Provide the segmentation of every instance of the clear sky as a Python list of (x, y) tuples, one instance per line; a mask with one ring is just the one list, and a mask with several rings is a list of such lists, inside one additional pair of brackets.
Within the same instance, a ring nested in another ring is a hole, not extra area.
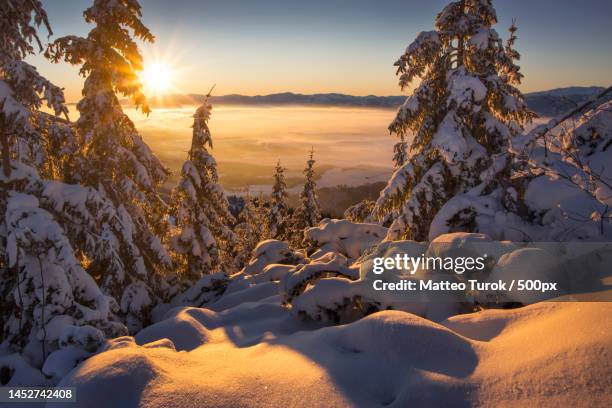
[[(432, 29), (435, 16), (448, 2), (439, 0), (298, 0), (142, 0), (143, 20), (157, 38), (155, 45), (143, 47), (146, 61), (164, 60), (175, 68), (174, 90), (183, 93), (203, 93), (216, 83), (215, 94), (237, 93), (251, 95), (289, 91), (302, 93), (337, 92), (359, 95), (387, 95), (400, 94), (392, 64), (419, 32)], [(521, 66), (526, 77), (521, 90), (528, 92), (566, 86), (608, 85), (612, 84), (612, 0), (498, 0), (494, 2), (500, 20), (496, 28), (505, 39), (512, 18), (516, 18), (519, 29), (518, 48), (522, 55)], [(91, 4), (91, 0), (43, 0), (54, 32), (54, 37), (70, 34), (85, 35), (89, 29), (82, 18), (82, 11)], [(67, 100), (73, 101), (79, 98), (81, 82), (76, 69), (63, 64), (53, 65), (36, 56), (32, 60), (49, 79), (66, 88)]]

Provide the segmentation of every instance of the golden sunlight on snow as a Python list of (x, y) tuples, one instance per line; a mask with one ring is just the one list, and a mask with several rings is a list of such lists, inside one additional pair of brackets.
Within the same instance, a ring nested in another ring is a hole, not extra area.
[[(284, 406), (417, 406), (440, 405), (451, 400), (457, 405), (506, 406), (594, 405), (607, 395), (609, 350), (612, 333), (609, 316), (610, 303), (545, 302), (514, 310), (493, 310), (456, 316), (438, 324), (404, 312), (394, 311), (380, 312), (348, 325), (309, 330), (297, 325), (280, 305), (248, 303), (222, 312), (191, 308), (174, 310), (167, 319), (142, 331), (135, 339), (128, 337), (114, 340), (113, 349), (90, 358), (65, 378), (62, 385), (78, 386), (80, 402), (90, 407), (127, 406), (153, 407), (238, 406), (261, 407)], [(98, 390), (113, 388), (126, 392), (99, 394)]]

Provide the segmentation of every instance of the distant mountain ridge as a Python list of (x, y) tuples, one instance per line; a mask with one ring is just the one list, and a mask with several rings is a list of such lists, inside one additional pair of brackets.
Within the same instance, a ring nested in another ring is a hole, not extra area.
[[(377, 96), (373, 95), (363, 96), (357, 96), (335, 93), (303, 94), (287, 92), (265, 95), (249, 96), (234, 94), (219, 96), (212, 96), (210, 99), (213, 104), (222, 105), (297, 105), (320, 106), (365, 107), (396, 108), (404, 102), (406, 96)], [(565, 112), (591, 97), (593, 94), (603, 91), (603, 87), (594, 86), (590, 87), (567, 87), (525, 94), (525, 99), (528, 106), (540, 116), (556, 116)], [(204, 95), (198, 94), (187, 94), (185, 95), (170, 95), (159, 98), (150, 98), (149, 101), (152, 107), (177, 107), (198, 104), (204, 99)]]
[(530, 109), (537, 113), (539, 116), (548, 117), (554, 117), (562, 114), (577, 106), (581, 103), (586, 101), (592, 96), (601, 92), (606, 88), (603, 87), (593, 86), (591, 87), (575, 87), (559, 88), (546, 91), (525, 94), (525, 100)]
[[(402, 104), (406, 97), (404, 96), (377, 96), (373, 95), (363, 96), (356, 96), (337, 93), (311, 94), (302, 94), (287, 92), (265, 95), (248, 96), (236, 94), (232, 94), (220, 96), (211, 96), (210, 100), (213, 104), (252, 105), (310, 105), (335, 106), (378, 107), (382, 107), (395, 108)], [(167, 107), (172, 107), (190, 105), (199, 103), (204, 100), (204, 95), (198, 94), (187, 94), (185, 95), (169, 95), (158, 98), (149, 98), (149, 102), (152, 106)]]

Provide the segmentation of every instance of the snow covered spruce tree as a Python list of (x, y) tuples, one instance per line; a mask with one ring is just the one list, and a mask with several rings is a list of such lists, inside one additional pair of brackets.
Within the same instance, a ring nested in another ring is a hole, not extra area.
[(95, 264), (96, 272), (103, 291), (121, 302), (123, 311), (147, 319), (147, 311), (164, 292), (163, 272), (171, 267), (171, 260), (159, 237), (167, 232), (167, 223), (163, 220), (168, 207), (158, 195), (158, 186), (167, 178), (168, 172), (139, 135), (133, 123), (123, 112), (117, 94), (129, 97), (144, 113), (150, 113), (136, 73), (142, 69), (142, 57), (133, 36), (144, 41), (153, 41), (154, 37), (140, 20), (141, 12), (139, 3), (134, 0), (95, 0), (92, 6), (84, 11), (85, 22), (95, 25), (86, 37), (68, 36), (58, 39), (47, 48), (46, 55), (56, 62), (62, 60), (81, 67), (80, 72), (85, 78), (83, 97), (77, 105), (80, 115), (76, 127), (81, 147), (67, 181), (93, 187), (114, 204), (123, 230), (119, 233), (130, 238), (131, 246), (122, 246), (121, 261), (112, 265)]
[(311, 150), (310, 155), (303, 173), (305, 176), (305, 182), (302, 190), (300, 194), (300, 207), (296, 209), (293, 218), (291, 228), (291, 241), (294, 246), (299, 247), (303, 239), (303, 233), (306, 228), (312, 227), (317, 225), (321, 218), (320, 207), (316, 191), (315, 171), (314, 168), (315, 161), (313, 157), (315, 150)]
[[(0, 206), (4, 215), (0, 229), (5, 250), (3, 267), (0, 272), (0, 318), (3, 347), (22, 353), (29, 364), (44, 370), (43, 362), (53, 352), (67, 353), (82, 359), (97, 349), (105, 338), (127, 334), (127, 330), (115, 314), (120, 309), (114, 299), (102, 293), (94, 279), (83, 266), (85, 257), (80, 250), (97, 244), (102, 258), (106, 246), (112, 248), (112, 243), (106, 242), (99, 234), (105, 234), (108, 224), (104, 222), (109, 209), (95, 190), (41, 179), (33, 168), (12, 160), (11, 178), (0, 176), (2, 191)], [(90, 214), (98, 209), (101, 214), (99, 218)], [(117, 239), (109, 232), (106, 240)], [(81, 249), (72, 244), (80, 241)], [(66, 361), (67, 370), (73, 367)]]
[(2, 146), (2, 170), (5, 176), (9, 178), (11, 169), (10, 163), (11, 157), (34, 166), (50, 175), (54, 175), (53, 167), (58, 167), (63, 155), (67, 152), (63, 148), (64, 144), (73, 140), (69, 127), (50, 115), (39, 112), (44, 103), (54, 111), (56, 115), (67, 115), (68, 110), (64, 104), (64, 96), (62, 90), (40, 75), (33, 66), (22, 60), (28, 56), (34, 54), (36, 45), (42, 52), (42, 45), (37, 34), (37, 28), (42, 25), (52, 34), (46, 14), (40, 1), (25, 1), (8, 0), (0, 3), (0, 41), (3, 45), (0, 49), (0, 142)]
[(285, 175), (284, 173), (286, 169), (282, 167), (279, 160), (275, 168), (274, 181), (270, 204), (267, 217), (267, 235), (269, 238), (282, 240), (287, 238), (288, 229), (287, 220), (288, 206), (286, 202), (288, 195), (286, 188)]
[(114, 299), (102, 293), (93, 278), (83, 267), (97, 257), (113, 251), (112, 244), (118, 239), (106, 231), (110, 203), (104, 201), (95, 190), (41, 178), (36, 168), (46, 177), (56, 177), (66, 157), (77, 145), (69, 123), (39, 111), (44, 102), (58, 114), (67, 112), (62, 91), (40, 76), (34, 67), (20, 60), (34, 51), (33, 43), (41, 48), (35, 29), (43, 23), (50, 32), (45, 12), (39, 1), (5, 1), (0, 4), (0, 39), (4, 45), (0, 53), (0, 115), (3, 150), (3, 168), (0, 174), (0, 312), (0, 336), (2, 349), (22, 354), (0, 358), (0, 371), (14, 375), (16, 370), (31, 365), (44, 370), (43, 362), (52, 353), (67, 353), (64, 366), (70, 370), (72, 363), (88, 355), (100, 345), (104, 337), (113, 337), (126, 334), (127, 330), (115, 315), (118, 306)]
[(373, 210), (375, 206), (375, 202), (370, 200), (365, 199), (347, 208), (343, 214), (343, 218), (349, 221), (356, 223), (367, 223), (371, 222), (371, 215)]
[(184, 271), (184, 277), (189, 281), (196, 281), (204, 275), (220, 271), (233, 272), (236, 237), (230, 226), (234, 222), (225, 193), (219, 182), (215, 158), (207, 151), (207, 145), (212, 149), (212, 139), (208, 124), (212, 107), (206, 98), (202, 105), (195, 111), (194, 118), (192, 142), (188, 159), (183, 165), (181, 179), (173, 194), (173, 213), (178, 232), (172, 237), (172, 245), (177, 254), (177, 266)]
[(569, 112), (535, 128), (523, 136), (513, 139), (512, 148), (524, 173), (520, 174), (526, 181), (525, 197), (529, 205), (532, 228), (528, 233), (531, 239), (543, 241), (548, 240), (559, 241), (578, 240), (582, 241), (608, 239), (612, 233), (612, 145), (612, 86), (603, 91)]
[(259, 242), (263, 239), (264, 233), (264, 221), (261, 216), (261, 209), (255, 206), (254, 200), (247, 189), (244, 199), (244, 206), (238, 217), (237, 224), (234, 229), (237, 237), (236, 256), (236, 262), (238, 269), (242, 269), (247, 264), (251, 258), (253, 251)]
[(408, 159), (408, 144), (405, 139), (405, 135), (400, 133), (399, 138), (400, 139), (394, 146), (394, 155), (393, 157), (394, 169), (400, 168), (405, 164)]
[(400, 108), (389, 130), (401, 138), (413, 135), (408, 160), (396, 170), (377, 201), (374, 213), (380, 220), (393, 211), (398, 212), (388, 234), (388, 239), (427, 239), (435, 217), (440, 213), (436, 222), (447, 230), (479, 230), (479, 213), (518, 212), (520, 205), (520, 194), (510, 182), (511, 157), (508, 153), (509, 140), (522, 131), (522, 126), (535, 115), (526, 108), (521, 92), (514, 86), (523, 78), (515, 62), (520, 57), (514, 48), (516, 26), (511, 27), (509, 40), (505, 44), (492, 27), (496, 22), (496, 12), (489, 0), (461, 0), (450, 3), (437, 16), (434, 31), (421, 32), (396, 63), (400, 86), (403, 90), (419, 77), (421, 82)]

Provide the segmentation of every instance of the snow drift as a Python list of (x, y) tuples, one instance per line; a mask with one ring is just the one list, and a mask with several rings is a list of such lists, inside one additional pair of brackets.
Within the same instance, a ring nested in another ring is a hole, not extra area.
[[(290, 251), (278, 241), (267, 241), (258, 247), (246, 271), (225, 278), (223, 292), (210, 298), (204, 308), (186, 307), (178, 303), (157, 311), (156, 323), (140, 331), (135, 337), (125, 336), (108, 341), (102, 349), (65, 375), (58, 385), (76, 387), (79, 407), (178, 407), (359, 406), (500, 406), (510, 405), (551, 406), (581, 405), (598, 406), (612, 398), (609, 363), (612, 352), (612, 303), (542, 302), (511, 310), (493, 309), (467, 314), (458, 299), (432, 303), (426, 299), (398, 302), (392, 297), (369, 300), (372, 274), (367, 273), (372, 256), (392, 256), (398, 253), (446, 255), (462, 250), (478, 251), (493, 241), (483, 234), (454, 233), (439, 237), (432, 245), (410, 241), (385, 242), (352, 254), (359, 259), (352, 263), (343, 253), (328, 251), (314, 260)], [(547, 264), (554, 261), (552, 253), (543, 258), (543, 249), (529, 249), (503, 242), (492, 255), (496, 262), (487, 269), (491, 279), (514, 273), (527, 262)], [(339, 305), (333, 302), (352, 296), (359, 296), (358, 307), (345, 309), (344, 325), (324, 326), (336, 322), (326, 313)], [(574, 243), (562, 247), (573, 254), (576, 264), (586, 265), (579, 255), (591, 253), (592, 245)], [(320, 227), (322, 247), (338, 240), (326, 221)], [(350, 229), (368, 230), (368, 226), (346, 223), (336, 232), (342, 236)], [(600, 244), (601, 265), (609, 263), (609, 245)], [(46, 367), (49, 373), (61, 373), (64, 365)], [(516, 298), (511, 301), (538, 302), (541, 298)], [(390, 281), (402, 275), (399, 271), (387, 274)], [(381, 310), (390, 307), (402, 310)]]
[(599, 406), (612, 398), (609, 362), (611, 357), (612, 327), (609, 316), (612, 311), (610, 304), (580, 303), (541, 303), (517, 310), (493, 310), (453, 317), (438, 324), (405, 312), (395, 311), (380, 312), (348, 325), (315, 329), (297, 324), (272, 297), (216, 312), (205, 309), (182, 308), (171, 311), (165, 320), (146, 329), (136, 338), (125, 337), (114, 340), (106, 351), (89, 359), (67, 376), (59, 385), (77, 387), (78, 405), (90, 407), (167, 407), (208, 406), (222, 407), (259, 406), (424, 406), (457, 405)]

